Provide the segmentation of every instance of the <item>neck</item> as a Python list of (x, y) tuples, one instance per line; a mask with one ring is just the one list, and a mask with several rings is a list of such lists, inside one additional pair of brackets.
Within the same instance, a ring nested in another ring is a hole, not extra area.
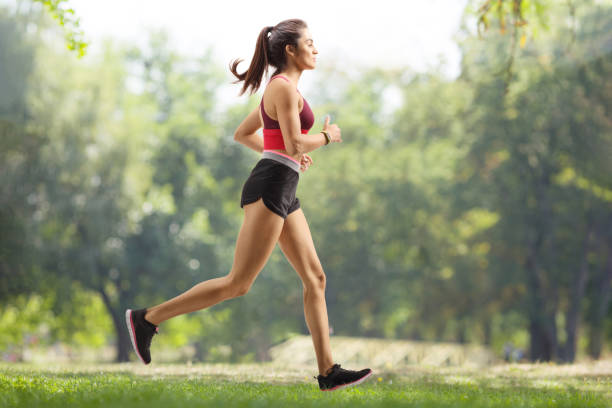
[(297, 88), (298, 83), (300, 78), (303, 71), (295, 67), (288, 67), (283, 71), (278, 74), (282, 75), (288, 78), (294, 85)]

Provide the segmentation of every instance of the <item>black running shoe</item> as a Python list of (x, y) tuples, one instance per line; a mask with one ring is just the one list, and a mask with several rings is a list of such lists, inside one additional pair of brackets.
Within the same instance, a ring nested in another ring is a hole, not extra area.
[(150, 351), (150, 345), (153, 336), (158, 333), (158, 326), (155, 325), (145, 320), (146, 309), (133, 310), (127, 309), (125, 314), (126, 318), (126, 322), (133, 347), (141, 361), (145, 364), (149, 364), (151, 362)]
[(372, 375), (372, 370), (368, 368), (360, 371), (355, 371), (342, 369), (339, 364), (334, 364), (331, 373), (326, 376), (319, 375), (315, 377), (319, 383), (320, 391), (331, 391), (340, 389), (359, 384), (366, 380), (366, 379)]

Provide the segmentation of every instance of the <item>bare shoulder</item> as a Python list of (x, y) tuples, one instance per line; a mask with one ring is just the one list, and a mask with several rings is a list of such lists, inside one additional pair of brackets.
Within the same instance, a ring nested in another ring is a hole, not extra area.
[(269, 82), (264, 92), (265, 99), (274, 101), (274, 104), (288, 104), (290, 105), (297, 104), (299, 100), (299, 94), (295, 90), (293, 84), (292, 84), (281, 78), (276, 78)]

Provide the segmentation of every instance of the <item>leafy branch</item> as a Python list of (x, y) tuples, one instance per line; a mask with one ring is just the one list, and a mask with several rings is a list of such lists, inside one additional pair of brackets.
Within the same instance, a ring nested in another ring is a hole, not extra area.
[(537, 35), (538, 24), (531, 24), (527, 17), (531, 20), (537, 18), (541, 26), (547, 28), (545, 20), (548, 4), (548, 0), (484, 0), (478, 9), (477, 14), (477, 29), (479, 37), (482, 37), (483, 32), (488, 30), (493, 20), (497, 20), (500, 32), (503, 36), (509, 30), (512, 39), (508, 59), (503, 68), (499, 73), (505, 75), (506, 92), (513, 75), (513, 69), (517, 51), (517, 44), (522, 50), (525, 46), (527, 41), (527, 32), (526, 28), (529, 27), (533, 36)]
[(32, 0), (36, 2), (43, 4), (47, 10), (55, 20), (58, 20), (59, 24), (64, 27), (65, 37), (67, 44), (67, 48), (77, 52), (79, 57), (84, 56), (88, 44), (84, 39), (84, 34), (79, 25), (80, 19), (76, 17), (74, 9), (67, 7), (68, 0)]

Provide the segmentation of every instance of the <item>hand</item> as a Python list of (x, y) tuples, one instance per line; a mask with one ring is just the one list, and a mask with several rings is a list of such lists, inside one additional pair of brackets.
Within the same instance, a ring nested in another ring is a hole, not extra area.
[(312, 165), (313, 161), (311, 157), (307, 154), (303, 154), (300, 161), (301, 165), (301, 171), (304, 172), (307, 170), (310, 165)]
[(341, 133), (341, 131), (339, 127), (335, 124), (329, 124), (330, 118), (327, 114), (323, 128), (323, 130), (327, 131), (329, 133), (331, 141), (329, 142), (342, 142)]

